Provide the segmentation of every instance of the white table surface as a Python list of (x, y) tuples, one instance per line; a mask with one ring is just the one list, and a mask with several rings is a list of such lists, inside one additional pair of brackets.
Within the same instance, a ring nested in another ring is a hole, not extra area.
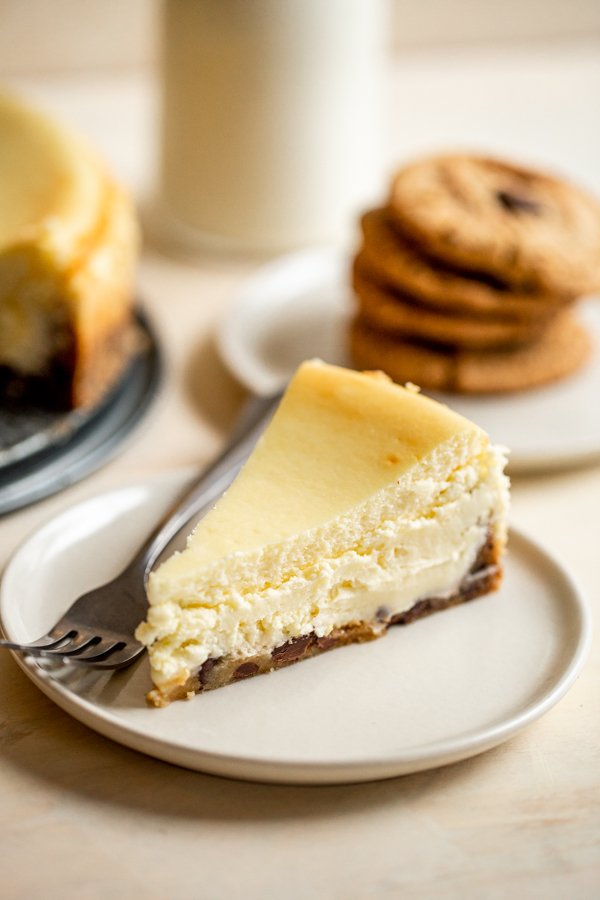
[[(591, 898), (600, 896), (600, 642), (596, 636), (586, 669), (568, 695), (542, 720), (499, 749), (450, 767), (380, 783), (326, 788), (277, 787), (228, 781), (168, 766), (109, 742), (70, 718), (39, 693), (6, 653), (0, 657), (0, 896), (8, 898), (205, 898), (388, 898)], [(401, 161), (412, 153), (450, 146), (485, 148), (560, 169), (600, 192), (600, 45), (582, 43), (413, 55), (395, 63), (390, 74), (389, 161)], [(207, 256), (192, 263), (166, 254), (148, 242), (140, 270), (140, 292), (162, 339), (168, 366), (166, 384), (152, 412), (112, 463), (62, 494), (0, 520), (0, 568), (26, 536), (58, 512), (84, 498), (154, 473), (207, 461), (223, 442), (244, 394), (220, 364), (210, 334), (238, 284), (256, 267), (256, 261)], [(3, 80), (88, 133), (106, 154), (117, 173), (142, 196), (152, 178), (155, 92), (148, 74), (112, 74)], [(600, 609), (599, 547), (600, 465), (514, 480), (512, 516), (570, 567), (587, 594), (595, 616)]]

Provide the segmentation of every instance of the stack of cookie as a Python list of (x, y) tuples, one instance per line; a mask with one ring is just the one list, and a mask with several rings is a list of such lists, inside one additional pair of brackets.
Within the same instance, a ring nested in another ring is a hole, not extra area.
[(417, 162), (401, 170), (393, 180), (387, 206), (367, 212), (362, 219), (362, 243), (353, 263), (353, 285), (359, 307), (351, 327), (351, 350), (357, 367), (383, 369), (398, 382), (412, 381), (426, 388), (469, 393), (485, 393), (525, 389), (566, 376), (584, 363), (592, 347), (588, 334), (572, 313), (575, 299), (600, 288), (600, 205), (582, 191), (555, 178), (496, 160), (469, 156), (444, 156)]

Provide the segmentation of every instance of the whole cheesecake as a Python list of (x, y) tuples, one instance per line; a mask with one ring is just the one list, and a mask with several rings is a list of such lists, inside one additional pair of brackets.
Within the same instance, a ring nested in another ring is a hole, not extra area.
[(131, 201), (87, 144), (40, 113), (11, 98), (0, 96), (0, 384), (5, 394), (34, 393), (37, 399), (55, 406), (91, 406), (97, 403), (119, 376), (129, 357), (133, 342), (132, 316), (134, 271), (139, 243), (138, 225)]
[(505, 456), (477, 426), (411, 388), (400, 387), (380, 373), (360, 373), (313, 361), (304, 363), (293, 378), (272, 421), (236, 480), (190, 535), (186, 549), (164, 562), (148, 579), (148, 619), (137, 628), (137, 638), (148, 646), (153, 684), (148, 700), (158, 705), (277, 668), (340, 645), (382, 636), (391, 624), (402, 623), (493, 590), (501, 581), (509, 482), (503, 472)]

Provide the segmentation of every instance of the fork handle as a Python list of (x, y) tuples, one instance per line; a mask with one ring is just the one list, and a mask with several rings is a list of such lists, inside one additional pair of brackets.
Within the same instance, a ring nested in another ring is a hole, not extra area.
[(246, 402), (231, 438), (223, 452), (196, 478), (187, 485), (164, 514), (128, 566), (127, 571), (133, 570), (142, 575), (145, 582), (156, 559), (164, 548), (192, 517), (210, 508), (232, 481), (248, 457), (282, 397), (279, 393), (267, 397), (253, 396)]

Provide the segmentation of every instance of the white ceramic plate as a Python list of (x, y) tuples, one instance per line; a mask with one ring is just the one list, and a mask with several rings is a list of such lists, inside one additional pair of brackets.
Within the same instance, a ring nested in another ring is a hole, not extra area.
[[(127, 670), (109, 675), (64, 667), (53, 672), (15, 656), (31, 680), (64, 710), (105, 736), (157, 758), (194, 769), (245, 779), (290, 783), (330, 783), (380, 779), (454, 762), (481, 752), (504, 741), (550, 709), (572, 684), (582, 666), (591, 634), (585, 603), (567, 572), (532, 541), (512, 531), (505, 582), (500, 592), (391, 631), (379, 641), (342, 648), (269, 675), (254, 678), (162, 709), (147, 708), (143, 698), (150, 685), (147, 658)], [(43, 634), (78, 594), (117, 573), (182, 483), (182, 474), (120, 489), (77, 505), (46, 524), (19, 549), (6, 570), (0, 596), (0, 614), (5, 635), (15, 640), (31, 640)]]
[[(315, 250), (287, 256), (264, 267), (243, 286), (219, 330), (218, 341), (223, 359), (236, 376), (253, 392), (266, 395), (280, 388), (303, 359), (318, 357), (328, 362), (349, 365), (346, 347), (345, 331), (352, 304), (348, 284), (349, 261), (347, 256), (327, 250)], [(592, 301), (582, 307), (582, 314), (596, 339), (596, 352), (591, 361), (578, 373), (552, 385), (519, 393), (480, 397), (436, 393), (432, 395), (479, 424), (489, 433), (493, 441), (511, 448), (510, 467), (512, 473), (578, 464), (600, 458), (600, 303)]]

